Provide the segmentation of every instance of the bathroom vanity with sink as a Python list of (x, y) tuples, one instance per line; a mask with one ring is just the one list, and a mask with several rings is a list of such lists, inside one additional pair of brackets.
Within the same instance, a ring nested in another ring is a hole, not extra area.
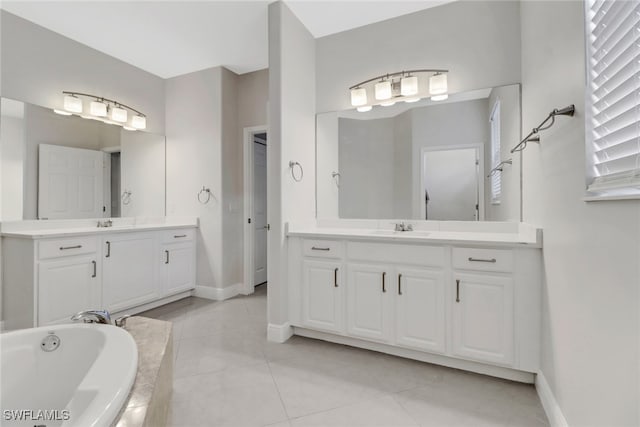
[(288, 224), (289, 272), (289, 318), (295, 334), (313, 337), (524, 382), (532, 382), (539, 367), (541, 310), (541, 231), (525, 224), (499, 223), (418, 221), (414, 231), (398, 232), (389, 227), (389, 221), (336, 221), (326, 224)]
[(136, 313), (189, 295), (195, 284), (196, 242), (197, 219), (179, 219), (138, 220), (123, 218), (115, 221), (112, 227), (96, 227), (95, 221), (83, 220), (61, 221), (22, 221), (2, 224), (3, 279), (3, 309), (5, 328), (9, 330), (67, 322), (74, 313), (89, 309), (105, 309), (115, 314)]

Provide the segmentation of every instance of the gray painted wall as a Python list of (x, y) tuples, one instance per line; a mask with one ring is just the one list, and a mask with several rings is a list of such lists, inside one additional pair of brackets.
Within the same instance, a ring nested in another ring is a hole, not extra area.
[[(62, 101), (62, 90), (90, 93), (114, 99), (138, 109), (148, 116), (147, 125), (150, 132), (164, 134), (165, 123), (164, 110), (164, 80), (154, 75), (11, 14), (1, 9), (0, 14), (0, 58), (2, 65), (0, 88), (2, 96), (50, 108), (60, 108)], [(117, 31), (117, 29), (102, 29), (106, 31)]]
[(338, 111), (351, 108), (348, 87), (360, 81), (389, 72), (426, 67), (449, 69), (449, 89), (453, 93), (520, 82), (520, 2), (514, 1), (459, 1), (318, 39), (317, 44), (316, 67), (317, 112)]
[[(315, 216), (315, 162), (316, 62), (315, 39), (283, 2), (269, 4), (269, 146), (267, 158), (268, 168), (268, 215), (271, 226), (269, 240), (268, 279), (269, 283), (268, 310), (270, 324), (281, 325), (287, 323), (287, 250), (285, 234), (285, 223), (294, 220), (312, 220)], [(288, 164), (290, 160), (299, 162), (304, 167), (304, 179), (300, 182), (293, 182)]]
[(574, 118), (559, 117), (554, 127), (541, 133), (541, 145), (532, 144), (523, 152), (524, 194), (524, 221), (541, 226), (544, 231), (544, 248), (545, 284), (543, 300), (542, 370), (569, 424), (575, 426), (624, 426), (639, 425), (640, 378), (639, 353), (640, 324), (638, 320), (640, 277), (640, 201), (584, 202), (585, 184), (585, 76), (583, 3), (572, 1), (522, 2), (522, 75), (523, 127), (525, 131), (539, 124), (550, 110), (575, 103), (577, 111)]

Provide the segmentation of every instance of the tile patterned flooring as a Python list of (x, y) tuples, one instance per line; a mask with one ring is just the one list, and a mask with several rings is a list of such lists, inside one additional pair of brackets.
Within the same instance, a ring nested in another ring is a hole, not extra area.
[(257, 288), (255, 294), (218, 302), (195, 298), (187, 298), (146, 312), (140, 315), (174, 322), (174, 386), (168, 426), (261, 426), (279, 427), (332, 426), (547, 426), (548, 422), (533, 386), (507, 381), (341, 345), (295, 336), (283, 344), (269, 343), (266, 338), (266, 284)]

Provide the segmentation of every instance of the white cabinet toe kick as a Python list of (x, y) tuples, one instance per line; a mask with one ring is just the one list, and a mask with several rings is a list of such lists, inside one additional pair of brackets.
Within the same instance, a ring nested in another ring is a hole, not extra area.
[(87, 235), (43, 238), (4, 237), (2, 242), (4, 283), (3, 312), (6, 330), (19, 329), (68, 322), (71, 316), (80, 311), (90, 309), (107, 309), (113, 314), (133, 314), (188, 295), (195, 286), (196, 228), (177, 228), (158, 230), (91, 234)]
[(523, 382), (532, 382), (539, 368), (541, 307), (541, 249), (533, 247), (469, 247), (441, 244), (372, 242), (343, 239), (321, 239), (290, 236), (288, 244), (289, 258), (289, 318), (295, 334), (312, 337)]

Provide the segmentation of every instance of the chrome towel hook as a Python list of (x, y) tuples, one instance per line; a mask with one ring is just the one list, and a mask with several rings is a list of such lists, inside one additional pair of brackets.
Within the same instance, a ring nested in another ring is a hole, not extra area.
[(208, 204), (212, 196), (211, 190), (210, 189), (203, 186), (201, 190), (199, 192), (197, 196), (198, 200), (201, 204)]
[[(302, 165), (298, 162), (292, 161), (289, 162), (289, 167), (291, 170), (291, 174), (293, 179), (297, 182), (301, 182), (303, 178), (304, 173)], [(295, 170), (295, 166), (298, 166), (300, 173), (299, 172), (299, 177), (296, 176)]]
[(340, 183), (341, 175), (339, 172), (333, 171), (331, 175), (334, 180), (336, 184), (337, 188), (340, 188)]
[(498, 172), (502, 172), (503, 170), (504, 165), (508, 164), (511, 165), (512, 165), (512, 160), (511, 158), (504, 161), (502, 161), (495, 167), (491, 170), (487, 176), (487, 178), (491, 177), (493, 175)]

